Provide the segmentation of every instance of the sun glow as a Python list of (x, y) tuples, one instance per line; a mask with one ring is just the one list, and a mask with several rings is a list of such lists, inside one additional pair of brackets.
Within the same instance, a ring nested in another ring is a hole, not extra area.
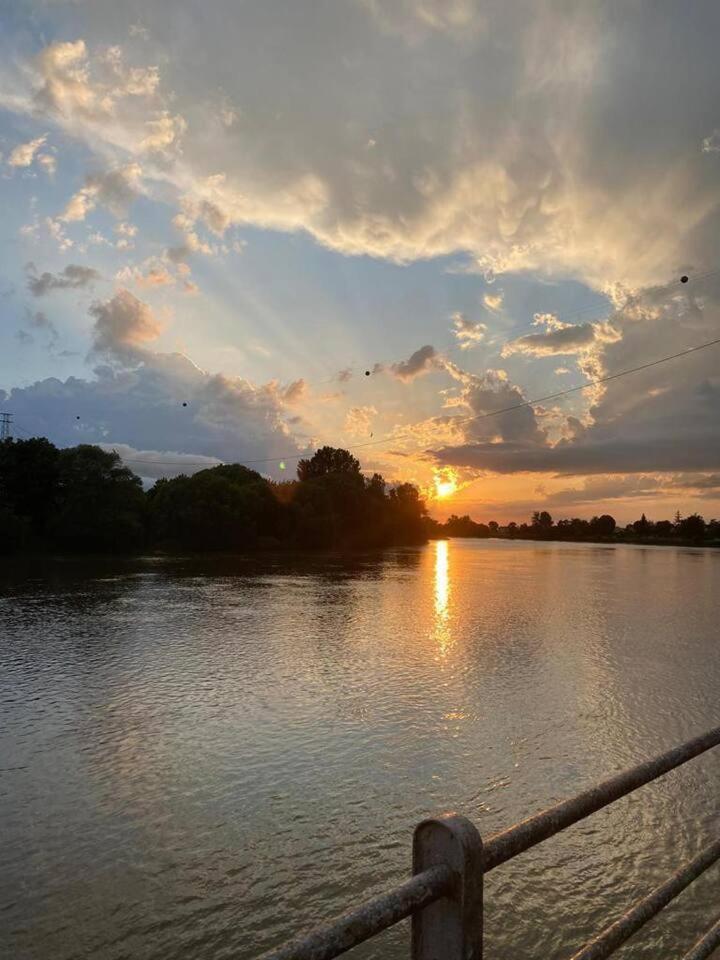
[(448, 471), (447, 472), (439, 473), (434, 477), (435, 493), (436, 499), (445, 499), (449, 497), (458, 490), (458, 483), (456, 478), (452, 472)]

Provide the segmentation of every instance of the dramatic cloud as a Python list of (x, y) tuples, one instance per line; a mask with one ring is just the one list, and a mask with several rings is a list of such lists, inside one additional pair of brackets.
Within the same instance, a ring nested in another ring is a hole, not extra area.
[(8, 165), (17, 168), (24, 168), (32, 166), (37, 151), (47, 142), (47, 135), (43, 135), (27, 143), (18, 145), (12, 150), (8, 158)]
[(100, 49), (92, 59), (84, 40), (52, 43), (40, 52), (33, 65), (37, 84), (33, 94), (34, 106), (73, 126), (79, 132), (86, 125), (101, 125), (117, 117), (119, 104), (130, 98), (153, 99), (159, 84), (159, 72), (157, 66), (133, 67), (126, 65), (122, 48), (116, 46)]
[(475, 444), (442, 449), (436, 452), (437, 462), (503, 473), (550, 473), (560, 475), (577, 475), (607, 472), (609, 466), (618, 472), (631, 473), (667, 472), (679, 469), (690, 471), (720, 470), (720, 442), (708, 443), (706, 436), (697, 434), (687, 438), (680, 450), (674, 440), (653, 440), (642, 442), (623, 440), (549, 446), (511, 443), (497, 444), (493, 443)]
[(167, 155), (173, 147), (177, 146), (187, 127), (185, 120), (179, 115), (172, 116), (167, 112), (163, 112), (157, 119), (145, 121), (145, 135), (139, 144), (141, 152), (157, 153)]
[(511, 383), (505, 371), (489, 369), (482, 376), (466, 372), (447, 359), (443, 364), (447, 371), (461, 386), (458, 395), (448, 397), (444, 405), (449, 408), (458, 408), (462, 413), (457, 422), (466, 440), (485, 441), (524, 442), (534, 444), (544, 444), (545, 434), (538, 425), (535, 412), (531, 406), (524, 406), (526, 399), (519, 387)]
[(389, 368), (390, 372), (398, 379), (406, 383), (427, 372), (431, 369), (437, 354), (434, 347), (430, 345), (425, 345), (413, 353), (408, 360), (392, 364)]
[(30, 263), (28, 267), (29, 274), (27, 283), (29, 291), (36, 297), (44, 296), (51, 291), (55, 290), (84, 288), (89, 286), (100, 277), (99, 273), (92, 268), (74, 264), (69, 264), (57, 275), (47, 272), (37, 275), (34, 264)]
[[(687, 262), (702, 270), (712, 259), (706, 241), (720, 217), (716, 166), (698, 145), (715, 143), (707, 124), (715, 109), (715, 10), (703, 3), (691, 20), (679, 11), (657, 19), (648, 0), (608, 14), (601, 3), (585, 4), (569, 13), (562, 3), (408, 0), (360, 0), (322, 10), (300, 0), (291, 9), (275, 0), (239, 12), (232, 0), (218, 0), (213, 17), (193, 19), (193, 46), (188, 49), (179, 23), (169, 24), (163, 5), (147, 4), (148, 32), (167, 46), (162, 65), (131, 65), (128, 51), (79, 39), (49, 44), (24, 71), (8, 72), (5, 100), (13, 109), (44, 114), (86, 141), (139, 156), (166, 151), (159, 173), (193, 204), (212, 203), (223, 222), (308, 231), (323, 244), (346, 253), (364, 253), (401, 260), (466, 251), (478, 270), (561, 270), (600, 284), (619, 279), (634, 285), (661, 281)], [(86, 18), (97, 25), (114, 9), (108, 0), (100, 0)], [(658, 51), (680, 65), (668, 72)], [(410, 89), (401, 79), (415, 77)]]
[(621, 338), (621, 333), (608, 322), (575, 324), (564, 323), (551, 314), (535, 314), (534, 325), (546, 327), (545, 332), (525, 335), (508, 343), (503, 347), (502, 356), (506, 357), (516, 353), (521, 353), (534, 356), (568, 355), (586, 353), (596, 345), (615, 342)]
[(135, 267), (123, 267), (115, 276), (116, 282), (123, 284), (134, 283), (137, 287), (148, 289), (174, 285), (176, 281), (176, 276), (168, 270), (164, 262), (156, 258), (150, 258), (149, 260)]
[[(438, 462), (504, 473), (527, 472), (582, 475), (593, 474), (712, 471), (720, 469), (720, 433), (717, 413), (720, 403), (720, 378), (717, 372), (719, 346), (712, 346), (678, 360), (652, 366), (588, 391), (593, 398), (585, 423), (572, 416), (566, 418), (567, 429), (557, 442), (505, 435), (503, 443), (487, 442), (488, 438), (435, 450)], [(603, 343), (603, 364), (611, 375), (684, 350), (689, 346), (715, 340), (720, 313), (717, 283), (713, 280), (703, 288), (703, 298), (666, 291), (645, 297), (643, 301), (613, 315), (613, 327), (620, 335)], [(510, 418), (527, 416), (527, 407), (501, 415)], [(653, 336), (660, 347), (649, 353), (648, 338)]]
[(190, 470), (188, 461), (200, 459), (211, 466), (218, 459), (231, 462), (306, 453), (307, 445), (296, 440), (284, 418), (285, 409), (276, 389), (253, 385), (246, 380), (203, 372), (184, 355), (144, 352), (140, 363), (130, 368), (98, 366), (92, 379), (45, 379), (26, 387), (0, 393), (3, 408), (12, 410), (17, 424), (27, 433), (46, 436), (62, 446), (91, 441), (115, 448), (125, 456), (151, 460), (170, 460), (170, 464), (143, 465), (128, 461), (128, 465), (145, 477), (172, 475)]
[(99, 353), (107, 353), (126, 358), (136, 355), (143, 350), (145, 345), (157, 339), (163, 327), (149, 306), (137, 298), (127, 290), (121, 289), (113, 298), (103, 302), (97, 301), (90, 306), (89, 312), (95, 319), (94, 330), (94, 350)]
[(483, 302), (486, 308), (492, 312), (497, 312), (503, 307), (504, 296), (502, 292), (498, 292), (497, 294), (487, 293), (483, 294)]
[(461, 349), (470, 349), (485, 338), (488, 329), (486, 325), (480, 322), (470, 320), (461, 313), (457, 313), (452, 316), (453, 331), (460, 345)]
[(90, 175), (86, 178), (85, 185), (70, 198), (63, 212), (58, 219), (65, 222), (83, 221), (89, 212), (99, 205), (105, 206), (119, 218), (125, 214), (130, 204), (140, 193), (140, 185), (142, 170), (139, 164), (131, 163), (122, 167), (113, 169), (103, 173)]
[(346, 414), (344, 425), (344, 430), (348, 433), (355, 437), (367, 437), (371, 432), (372, 418), (377, 415), (377, 409), (373, 406), (361, 406), (351, 407)]
[[(457, 343), (478, 343), (483, 325), (467, 319), (481, 303), (487, 330), (482, 359), (491, 367), (503, 366), (495, 348), (501, 331), (537, 306), (530, 299), (540, 282), (572, 306), (584, 286), (606, 294), (615, 310), (607, 320), (570, 325), (551, 318), (505, 346), (506, 366), (532, 386), (526, 392), (499, 369), (473, 376), (440, 360), (431, 346), (390, 367), (375, 366), (406, 382), (431, 369), (447, 370), (455, 385), (441, 396), (451, 426), (433, 438), (430, 428), (417, 431), (449, 466), (466, 461), (475, 469), (648, 473), (649, 470), (710, 471), (719, 429), (717, 356), (695, 355), (559, 401), (552, 410), (519, 406), (525, 398), (557, 390), (549, 369), (534, 358), (568, 357), (557, 370), (595, 379), (714, 338), (720, 322), (720, 290), (713, 280), (694, 283), (716, 267), (720, 239), (720, 165), (718, 164), (717, 4), (701, 0), (691, 13), (642, 0), (615, 8), (599, 1), (569, 7), (559, 0), (348, 0), (345, 4), (215, 2), (212, 17), (195, 16), (186, 0), (168, 17), (165, 4), (145, 4), (132, 37), (111, 0), (51, 8), (43, 32), (61, 41), (0, 63), (0, 105), (61, 148), (75, 141), (88, 170), (53, 207), (33, 209), (20, 242), (43, 242), (47, 234), (63, 252), (91, 243), (82, 224), (94, 209), (123, 219), (130, 204), (143, 227), (137, 238), (119, 232), (95, 251), (109, 257), (110, 243), (142, 249), (138, 265), (123, 260), (137, 286), (196, 287), (180, 267), (196, 253), (219, 258), (237, 244), (237, 227), (295, 234), (300, 257), (308, 235), (325, 249), (464, 273), (449, 281), (446, 312), (467, 311), (452, 320)], [(118, 352), (139, 351), (154, 336), (127, 343), (103, 330), (100, 339), (118, 364)], [(504, 274), (504, 295), (468, 274)], [(285, 408), (280, 385), (265, 389), (266, 402)], [(177, 243), (158, 237), (157, 223), (175, 224)], [(689, 274), (689, 284), (663, 294), (660, 285)]]
[(285, 404), (292, 405), (297, 404), (307, 399), (308, 391), (307, 382), (301, 378), (291, 383), (280, 392), (281, 399)]
[(543, 333), (526, 335), (508, 343), (503, 347), (502, 356), (508, 356), (514, 353), (523, 353), (538, 356), (573, 354), (585, 350), (595, 342), (595, 325), (589, 324), (570, 325)]

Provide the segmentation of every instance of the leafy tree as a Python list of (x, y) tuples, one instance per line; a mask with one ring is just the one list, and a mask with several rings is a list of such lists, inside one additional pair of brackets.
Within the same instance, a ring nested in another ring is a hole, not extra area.
[(548, 511), (535, 511), (532, 515), (531, 522), (532, 534), (534, 538), (543, 539), (548, 539), (551, 534), (553, 526), (553, 520)]
[(548, 530), (552, 527), (553, 523), (552, 517), (548, 512), (543, 510), (544, 511), (535, 511), (532, 516), (532, 525), (543, 530)]
[(403, 543), (419, 543), (424, 541), (424, 522), (427, 512), (426, 505), (415, 485), (408, 483), (402, 483), (390, 490), (388, 501), (389, 526), (392, 542)]
[(59, 473), (59, 463), (60, 451), (45, 438), (34, 438), (26, 440), (7, 440), (0, 442), (0, 501), (18, 517), (26, 521), (26, 533), (32, 532), (39, 537), (43, 535), (49, 518), (55, 510)]
[(652, 524), (647, 519), (644, 512), (639, 520), (634, 522), (633, 528), (636, 533), (642, 536), (646, 536), (651, 532)]
[(593, 535), (602, 536), (612, 536), (615, 531), (616, 525), (616, 520), (610, 515), (605, 514), (592, 518), (589, 524), (590, 530)]
[(676, 528), (679, 536), (686, 539), (695, 540), (703, 540), (705, 533), (705, 522), (702, 516), (697, 514), (693, 514), (681, 519)]
[(478, 538), (486, 538), (491, 535), (490, 526), (475, 522), (467, 515), (459, 517), (453, 514), (447, 520), (444, 528), (447, 535), (453, 537)]
[(128, 550), (141, 546), (144, 539), (144, 520), (145, 500), (140, 479), (122, 464), (117, 452), (107, 452), (96, 446), (86, 444), (60, 451), (58, 461), (58, 479), (55, 512), (48, 526), (48, 531), (54, 541), (62, 547), (87, 551)]
[(346, 474), (361, 477), (359, 461), (346, 450), (325, 446), (317, 450), (310, 460), (301, 459), (298, 464), (297, 470), (298, 480), (304, 481), (333, 474)]
[(273, 536), (278, 530), (277, 522), (281, 507), (268, 484), (259, 473), (237, 464), (231, 464), (202, 470), (190, 477), (182, 475), (176, 478), (159, 480), (148, 494), (152, 535), (158, 542), (198, 551), (237, 550), (256, 545), (259, 536)]
[(367, 492), (372, 496), (378, 499), (383, 499), (386, 494), (386, 483), (383, 477), (379, 473), (374, 473), (372, 477), (365, 482)]

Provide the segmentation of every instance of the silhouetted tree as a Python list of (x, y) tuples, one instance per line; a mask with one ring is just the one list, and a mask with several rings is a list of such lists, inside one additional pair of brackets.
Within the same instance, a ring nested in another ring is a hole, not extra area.
[(445, 531), (448, 536), (466, 538), (488, 538), (491, 534), (489, 525), (478, 523), (474, 521), (467, 515), (459, 517), (453, 514), (447, 520), (445, 524)]
[(0, 442), (0, 502), (24, 522), (26, 533), (41, 537), (45, 532), (48, 519), (55, 511), (58, 488), (60, 451), (45, 438), (34, 438), (26, 440), (16, 440), (10, 439)]
[(706, 524), (706, 538), (709, 540), (720, 540), (720, 520), (712, 519)]
[(546, 510), (534, 512), (531, 519), (531, 525), (533, 532), (533, 537), (541, 539), (546, 539), (550, 537), (553, 526), (553, 521), (551, 515)]
[(332, 474), (345, 474), (360, 476), (360, 465), (358, 460), (346, 450), (325, 446), (317, 450), (310, 460), (300, 459), (297, 469), (298, 480), (303, 481)]
[(591, 518), (589, 525), (590, 531), (593, 535), (602, 536), (610, 536), (614, 533), (616, 526), (616, 521), (612, 516), (605, 514)]
[(54, 513), (48, 524), (48, 533), (59, 546), (75, 550), (94, 551), (131, 550), (143, 545), (145, 501), (140, 478), (122, 464), (117, 452), (107, 452), (96, 446), (84, 444), (73, 448), (61, 450), (58, 459), (58, 480)]
[(231, 464), (202, 470), (190, 477), (184, 476), (159, 480), (148, 494), (151, 528), (154, 539), (158, 542), (198, 551), (239, 550), (256, 545), (260, 536), (273, 536), (277, 531), (278, 515), (281, 509), (268, 484), (259, 473), (237, 464)]
[(677, 532), (680, 537), (692, 540), (703, 540), (705, 533), (705, 522), (702, 516), (697, 514), (693, 514), (681, 519), (677, 525)]
[(318, 547), (370, 547), (424, 542), (428, 537), (448, 536), (575, 540), (608, 539), (682, 539), (700, 543), (720, 540), (720, 521), (706, 523), (698, 514), (650, 523), (644, 515), (618, 532), (614, 518), (606, 513), (587, 520), (576, 518), (554, 521), (546, 510), (533, 512), (531, 524), (510, 522), (502, 531), (497, 522), (479, 523), (467, 515), (449, 517), (444, 525), (430, 518), (418, 489), (411, 484), (388, 485), (379, 473), (364, 478), (358, 460), (347, 451), (326, 446), (298, 464), (298, 480), (274, 483), (240, 464), (224, 464), (189, 476), (161, 479), (145, 494), (139, 478), (122, 464), (118, 455), (87, 444), (60, 451), (45, 438), (22, 441), (12, 440), (0, 442), (0, 552), (9, 553), (25, 547), (105, 551), (132, 550), (149, 543), (191, 550), (241, 550), (259, 545), (283, 544)]
[(640, 520), (634, 522), (633, 529), (638, 535), (645, 536), (649, 534), (652, 526), (643, 512)]

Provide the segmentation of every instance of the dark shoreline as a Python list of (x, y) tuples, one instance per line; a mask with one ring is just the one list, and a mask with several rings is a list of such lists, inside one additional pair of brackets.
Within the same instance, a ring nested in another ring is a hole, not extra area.
[(658, 546), (704, 548), (715, 549), (720, 548), (720, 540), (707, 541), (678, 538), (607, 537), (568, 538), (558, 537), (532, 537), (512, 536), (477, 537), (469, 536), (454, 535), (432, 539), (454, 539), (518, 541), (540, 543), (569, 543), (611, 545), (615, 546), (620, 545)]

